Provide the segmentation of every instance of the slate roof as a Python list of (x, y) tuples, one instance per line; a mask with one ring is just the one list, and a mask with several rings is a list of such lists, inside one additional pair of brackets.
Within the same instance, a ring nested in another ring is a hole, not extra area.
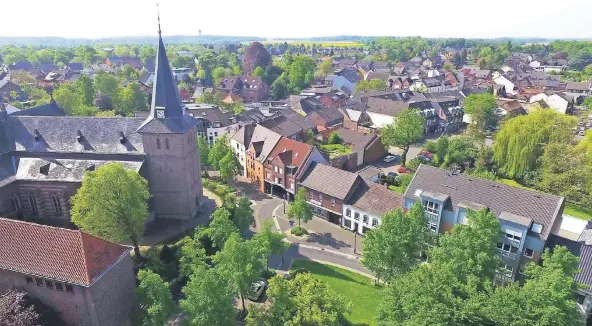
[(395, 116), (409, 107), (408, 103), (404, 102), (389, 100), (380, 98), (370, 97), (367, 101), (367, 111), (370, 112), (377, 113), (390, 116)]
[(234, 123), (229, 120), (232, 116), (231, 114), (223, 112), (218, 106), (209, 107), (189, 106), (187, 109), (190, 115), (197, 119), (205, 119), (212, 123), (216, 122), (220, 122), (220, 127), (225, 127), (229, 126)]
[(453, 175), (450, 171), (422, 164), (417, 171), (412, 181), (404, 194), (405, 198), (416, 200), (418, 197), (414, 195), (418, 189), (433, 193), (441, 193), (449, 196), (454, 209), (460, 201), (476, 203), (487, 207), (498, 217), (503, 211), (531, 219), (533, 222), (543, 226), (541, 237), (546, 240), (556, 219), (563, 207), (564, 198), (544, 193), (518, 188), (460, 173)]
[(292, 137), (296, 135), (303, 130), (297, 124), (293, 122), (285, 116), (281, 115), (274, 118), (268, 119), (259, 123), (260, 125), (273, 131), (285, 137)]
[[(141, 135), (135, 131), (143, 122), (144, 118), (114, 117), (74, 117), (70, 116), (58, 117), (10, 117), (1, 124), (8, 138), (7, 142), (12, 150), (35, 152), (78, 152), (113, 154), (143, 154), (144, 150)], [(126, 141), (122, 144), (119, 139), (122, 131)], [(78, 129), (83, 137), (80, 142), (77, 138)], [(39, 140), (35, 140), (35, 129), (39, 136)]]
[(83, 63), (73, 62), (67, 65), (70, 70), (75, 71), (81, 71), (85, 68), (84, 67)]
[(236, 141), (246, 147), (247, 149), (250, 145), (256, 125), (254, 124), (248, 124), (239, 128), (234, 134), (231, 138), (231, 139)]
[(77, 230), (71, 230), (0, 218), (0, 242), (11, 246), (0, 246), (0, 269), (8, 270), (28, 275), (40, 277), (88, 287), (94, 283), (123, 257), (130, 253), (131, 247), (118, 245)]
[(65, 116), (65, 114), (54, 100), (49, 103), (28, 109), (21, 110), (8, 115), (15, 116)]
[(137, 132), (142, 133), (154, 133), (158, 134), (177, 133), (185, 133), (196, 126), (198, 122), (197, 119), (191, 117), (187, 115), (183, 115), (179, 117), (160, 119), (149, 116), (145, 123), (138, 128)]
[(566, 85), (566, 90), (573, 90), (586, 91), (590, 91), (591, 89), (590, 83), (584, 82), (567, 82)]
[(264, 162), (267, 157), (274, 148), (282, 136), (275, 132), (260, 125), (257, 125), (254, 130), (253, 135), (251, 139), (251, 144), (258, 142), (263, 142), (261, 152), (258, 158), (257, 158), (260, 162)]
[(358, 185), (356, 189), (347, 203), (363, 211), (379, 216), (383, 215), (394, 209), (401, 208), (403, 207), (403, 195), (390, 190), (386, 187), (370, 181), (364, 181)]
[(339, 135), (340, 139), (344, 142), (352, 145), (352, 151), (357, 152), (364, 149), (376, 136), (373, 134), (366, 134), (353, 130), (342, 128), (338, 128), (335, 132)]
[(315, 111), (325, 122), (325, 123), (332, 124), (343, 122), (343, 114), (338, 108), (332, 107), (325, 107), (319, 109)]
[(582, 290), (588, 293), (592, 293), (592, 246), (588, 245), (583, 245), (581, 246), (579, 267), (580, 271), (575, 277), (576, 282), (585, 284), (585, 286)]
[(359, 178), (357, 174), (319, 163), (313, 162), (308, 169), (303, 175), (301, 179), (300, 184), (305, 187), (342, 200), (345, 200), (353, 186)]

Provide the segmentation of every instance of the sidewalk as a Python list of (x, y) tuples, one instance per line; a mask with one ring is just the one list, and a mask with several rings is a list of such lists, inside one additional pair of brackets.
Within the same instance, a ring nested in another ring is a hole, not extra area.
[[(286, 235), (286, 239), (291, 242), (303, 245), (317, 247), (324, 250), (324, 249), (336, 251), (346, 254), (355, 256), (360, 258), (363, 247), (363, 237), (359, 235), (355, 236), (353, 232), (344, 229), (340, 226), (314, 216), (312, 220), (301, 224), (310, 233), (305, 237), (296, 237), (290, 234), (291, 227), (289, 218), (283, 212), (281, 204), (274, 212), (277, 221), (276, 228), (279, 226), (280, 231)], [(297, 220), (293, 220), (291, 225), (297, 225)], [(354, 253), (354, 243), (357, 247)]]

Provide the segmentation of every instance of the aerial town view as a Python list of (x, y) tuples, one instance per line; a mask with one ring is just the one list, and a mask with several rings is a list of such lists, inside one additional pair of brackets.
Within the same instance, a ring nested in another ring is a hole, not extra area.
[(469, 0), (423, 1), (421, 5), (373, 1), (362, 4), (310, 1), (287, 3), (267, 0), (211, 2), (181, 0), (141, 1), (5, 0), (0, 5), (0, 241), (0, 326), (507, 326), (592, 326), (592, 137), (592, 0), (506, 0), (484, 3)]

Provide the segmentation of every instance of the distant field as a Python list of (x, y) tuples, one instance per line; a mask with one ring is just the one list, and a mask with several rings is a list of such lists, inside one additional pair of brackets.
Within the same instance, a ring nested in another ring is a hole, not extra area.
[(339, 46), (340, 47), (360, 47), (365, 45), (357, 42), (347, 41), (311, 41), (289, 40), (270, 40), (268, 41), (264, 41), (260, 43), (267, 44), (279, 44), (285, 42), (289, 44), (299, 44), (310, 45), (315, 44), (320, 45), (324, 47), (331, 47), (329, 46), (335, 47)]

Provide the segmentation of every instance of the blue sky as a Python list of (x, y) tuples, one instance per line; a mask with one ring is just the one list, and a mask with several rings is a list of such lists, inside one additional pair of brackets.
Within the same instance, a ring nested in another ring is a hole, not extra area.
[[(592, 0), (499, 0), (495, 1), (473, 0), (425, 0), (405, 1), (401, 0), (337, 1), (301, 0), (295, 1), (267, 0), (160, 0), (163, 35), (197, 35), (200, 28), (204, 34), (219, 35), (274, 37), (300, 37), (346, 35), (372, 35), (442, 37), (534, 37), (557, 38), (592, 38)], [(156, 1), (144, 0), (2, 0), (2, 11), (10, 14), (2, 16), (0, 36), (57, 36), (85, 38), (121, 36), (156, 35)]]

